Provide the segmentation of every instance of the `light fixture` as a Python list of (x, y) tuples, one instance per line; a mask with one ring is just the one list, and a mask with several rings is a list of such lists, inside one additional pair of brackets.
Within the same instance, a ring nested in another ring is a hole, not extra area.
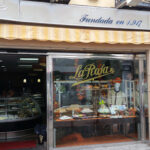
[(0, 67), (5, 68), (7, 66), (2, 66)]
[(36, 58), (20, 58), (20, 61), (38, 61), (40, 59)]
[(32, 65), (18, 65), (18, 67), (23, 68), (32, 68)]
[(37, 80), (38, 83), (41, 83), (41, 79), (39, 77)]
[(40, 58), (20, 58), (19, 61), (19, 63), (38, 63), (39, 59)]
[(27, 83), (27, 79), (23, 79), (23, 83)]

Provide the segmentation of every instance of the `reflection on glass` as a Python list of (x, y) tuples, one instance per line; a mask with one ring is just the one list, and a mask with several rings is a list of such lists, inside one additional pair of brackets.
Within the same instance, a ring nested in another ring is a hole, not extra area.
[(56, 147), (71, 146), (81, 145), (98, 144), (117, 142), (121, 142), (137, 140), (139, 136), (138, 133), (139, 132), (138, 128), (139, 120), (137, 119), (139, 116), (139, 108), (137, 92), (138, 76), (138, 70), (135, 72), (134, 67), (135, 61), (125, 61), (114, 59), (109, 60), (103, 59), (54, 59), (54, 74), (53, 72), (54, 80), (54, 117), (55, 139)]

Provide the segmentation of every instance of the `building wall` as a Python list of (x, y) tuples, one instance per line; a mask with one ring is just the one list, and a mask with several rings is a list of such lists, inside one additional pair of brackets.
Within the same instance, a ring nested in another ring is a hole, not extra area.
[(115, 0), (71, 0), (69, 4), (84, 5), (94, 6), (107, 7), (115, 7)]

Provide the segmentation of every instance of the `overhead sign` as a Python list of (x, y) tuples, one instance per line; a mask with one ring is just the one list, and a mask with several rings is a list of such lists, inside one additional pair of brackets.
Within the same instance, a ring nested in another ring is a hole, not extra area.
[(28, 1), (12, 0), (3, 0), (2, 7), (4, 4), (5, 8), (6, 9), (0, 8), (0, 20), (9, 20), (17, 22), (34, 23), (39, 24), (54, 25), (61, 26), (80, 27), (99, 28), (120, 29), (142, 30), (150, 30), (150, 22), (149, 24), (150, 16), (150, 12), (146, 11), (124, 10), (113, 8), (92, 7), (90, 6), (68, 5), (37, 2)]
[(80, 27), (101, 28), (105, 28), (124, 29), (145, 30), (150, 30), (149, 21), (150, 12), (139, 11), (127, 10), (122, 10), (114, 8), (107, 8), (95, 7), (83, 6), (71, 5), (51, 4), (45, 4), (41, 3), (41, 5), (38, 4), (40, 3), (23, 1), (21, 4), (20, 13), (20, 21), (24, 22), (41, 23), (53, 25), (71, 26), (76, 27)]

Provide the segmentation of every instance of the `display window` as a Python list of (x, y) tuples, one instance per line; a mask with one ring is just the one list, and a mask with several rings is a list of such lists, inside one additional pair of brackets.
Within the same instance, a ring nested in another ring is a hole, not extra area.
[[(139, 61), (135, 59), (122, 59), (119, 57), (98, 57), (81, 58), (53, 58), (53, 105), (54, 113), (53, 117), (54, 123), (54, 147), (74, 146), (94, 144), (98, 144), (124, 142), (140, 140), (141, 131), (140, 128), (140, 113), (141, 107), (139, 89)], [(145, 97), (144, 105), (147, 107), (147, 98)]]

